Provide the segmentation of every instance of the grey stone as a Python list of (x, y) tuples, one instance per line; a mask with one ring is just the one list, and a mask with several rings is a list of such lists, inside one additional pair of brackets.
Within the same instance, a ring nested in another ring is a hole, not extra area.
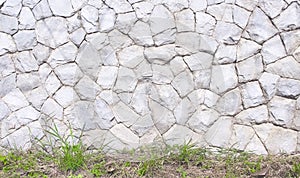
[[(18, 17), (19, 23), (19, 29), (34, 29), (36, 21), (34, 16), (30, 8), (28, 7), (23, 7), (19, 15), (19, 19)], [(24, 4), (24, 1), (23, 2)]]
[(244, 124), (252, 124), (254, 123), (259, 124), (264, 123), (270, 120), (269, 119), (268, 109), (266, 105), (261, 105), (256, 107), (247, 109), (242, 111), (234, 117), (238, 120), (238, 121)]
[(189, 119), (187, 123), (188, 127), (200, 134), (206, 132), (220, 116), (218, 112), (205, 106), (201, 105), (200, 107), (199, 105), (196, 111)]
[(181, 97), (183, 97), (190, 93), (194, 88), (193, 81), (193, 75), (189, 72), (186, 69), (185, 71), (177, 75), (174, 79), (171, 84), (177, 91)]
[(261, 140), (264, 144), (269, 154), (290, 153), (296, 151), (297, 141), (297, 132), (292, 130), (282, 128), (277, 126), (273, 126), (273, 125), (268, 123), (266, 124), (256, 125), (255, 124), (254, 129)]
[(185, 55), (198, 52), (200, 48), (202, 38), (201, 37), (198, 33), (192, 32), (181, 32), (183, 33), (178, 33), (176, 36), (176, 52), (177, 52), (182, 55)]
[(206, 133), (205, 135), (205, 139), (208, 143), (210, 145), (220, 147), (230, 147), (229, 142), (232, 135), (232, 118), (230, 117), (221, 117), (212, 125)]
[(145, 49), (144, 54), (146, 58), (150, 63), (163, 64), (164, 64), (170, 61), (176, 54), (175, 50), (175, 46), (173, 45), (162, 45), (164, 46), (154, 47), (150, 47)]
[(89, 77), (85, 75), (84, 77), (80, 79), (78, 83), (75, 85), (75, 89), (78, 94), (80, 98), (80, 99), (85, 100), (93, 101), (100, 92), (101, 90), (99, 86)]
[(55, 48), (67, 42), (68, 42), (68, 38), (69, 34), (67, 32), (67, 28), (66, 21), (64, 18), (60, 17), (49, 17), (51, 18), (47, 18), (44, 20), (39, 21), (36, 23), (36, 27), (37, 41), (43, 44), (52, 48)]
[(23, 0), (22, 3), (24, 6), (32, 8), (40, 1), (38, 0)]
[(13, 38), (9, 35), (5, 33), (0, 32), (0, 55), (4, 54), (8, 52), (15, 52), (17, 50), (16, 45), (14, 42)]
[(148, 20), (151, 13), (154, 7), (154, 5), (150, 2), (145, 1), (142, 1), (135, 3), (132, 5), (134, 9), (135, 13), (136, 11), (137, 18), (142, 19), (140, 20), (146, 21)]
[(176, 121), (176, 123), (181, 125), (185, 125), (189, 118), (192, 116), (196, 109), (191, 102), (186, 96), (176, 107), (174, 110), (174, 114)]
[(102, 88), (106, 89), (110, 89), (114, 86), (118, 73), (118, 68), (114, 66), (102, 66), (98, 77), (97, 82)]
[(115, 105), (120, 100), (117, 94), (111, 90), (103, 90), (99, 95), (99, 97), (103, 99), (104, 101), (110, 105)]
[(156, 46), (159, 46), (169, 44), (174, 44), (174, 43), (176, 40), (176, 29), (172, 28), (174, 29), (169, 29), (162, 32), (153, 36), (153, 39)]
[(123, 49), (120, 51), (119, 51), (117, 55), (118, 55), (119, 63), (125, 67), (132, 68), (134, 68), (140, 63), (144, 60), (144, 48), (140, 46), (136, 45), (134, 45)]
[(242, 8), (238, 6), (234, 6), (233, 9), (232, 13), (233, 17), (233, 22), (234, 22), (240, 27), (244, 29), (248, 23), (248, 22), (251, 12), (248, 11), (243, 8)]
[(25, 30), (21, 31), (18, 31), (13, 37), (15, 41), (18, 51), (26, 50), (31, 49), (37, 44), (36, 35), (34, 30)]
[(276, 74), (282, 77), (295, 79), (300, 80), (300, 63), (297, 62), (293, 57), (289, 56), (286, 57), (268, 65), (267, 66), (266, 71), (271, 73)]
[(74, 62), (78, 51), (77, 47), (71, 42), (69, 42), (65, 44), (61, 46), (60, 46), (54, 50), (52, 52), (47, 61), (53, 69), (59, 65), (68, 63), (73, 62)]
[(265, 146), (264, 145), (257, 135), (254, 135), (253, 137), (246, 147), (245, 150), (246, 151), (252, 152), (252, 153), (260, 155), (266, 155), (269, 153), (266, 150)]
[(121, 123), (116, 125), (110, 129), (111, 133), (121, 140), (124, 143), (130, 147), (128, 148), (137, 148), (139, 145), (139, 137), (136, 135), (129, 129), (122, 124)]
[(117, 49), (118, 47), (118, 49), (126, 47), (132, 45), (133, 43), (132, 39), (130, 38), (126, 35), (115, 29), (108, 33), (109, 41), (112, 48)]
[(261, 72), (262, 73), (264, 68), (261, 55), (256, 55), (254, 56), (237, 63), (237, 70), (239, 82), (245, 82), (257, 79), (261, 76)]
[(3, 97), (2, 99), (7, 105), (10, 109), (10, 110), (15, 111), (20, 109), (24, 107), (29, 105), (29, 104), (23, 93), (18, 89), (14, 89)]
[(110, 129), (113, 125), (117, 124), (112, 120), (114, 119), (114, 115), (112, 110), (109, 105), (106, 104), (104, 100), (103, 100), (99, 97), (97, 97), (94, 103), (95, 108), (95, 112), (96, 112), (99, 118), (97, 121), (97, 122), (101, 129)]
[(248, 108), (253, 106), (257, 106), (265, 102), (265, 99), (263, 95), (262, 91), (258, 82), (256, 81), (252, 82), (249, 82), (241, 86), (241, 90), (242, 98), (244, 106), (244, 108)]
[[(233, 131), (232, 136), (230, 142), (230, 146), (231, 144), (233, 148), (240, 150), (245, 150), (246, 146), (247, 146), (254, 136), (255, 134), (255, 132), (252, 127), (240, 125), (234, 125), (233, 127)], [(260, 144), (259, 146), (261, 146)]]
[(18, 28), (18, 21), (16, 17), (12, 17), (7, 15), (1, 14), (0, 15), (0, 21), (1, 25), (0, 28), (0, 32), (3, 32), (9, 34), (15, 34), (13, 33), (17, 32)]
[(279, 35), (276, 35), (264, 43), (262, 47), (261, 53), (263, 57), (264, 63), (268, 64), (276, 61), (281, 58), (286, 56), (286, 54), (285, 47), (284, 47)]
[(52, 11), (54, 15), (67, 17), (72, 15), (74, 10), (73, 10), (71, 2), (71, 0), (48, 0), (50, 8)]
[(116, 66), (118, 65), (118, 61), (116, 53), (114, 49), (109, 45), (104, 47), (100, 50), (99, 49), (99, 54), (102, 60), (103, 60), (103, 64), (106, 65), (112, 66)]
[(294, 2), (291, 4), (279, 14), (280, 15), (273, 20), (276, 26), (281, 30), (292, 30), (296, 29), (300, 27), (300, 24), (299, 19), (297, 14), (299, 14), (300, 12), (300, 7), (299, 3), (295, 2)]
[(216, 104), (216, 110), (223, 115), (234, 115), (241, 111), (242, 109), (242, 101), (240, 91), (239, 89), (235, 89), (226, 93), (221, 97), (219, 99)]
[(159, 103), (163, 106), (169, 109), (169, 110), (173, 110), (178, 104), (180, 102), (180, 98), (176, 91), (174, 89), (171, 85), (157, 85), (156, 88), (156, 90), (152, 90), (151, 93), (150, 97), (155, 101)]
[(195, 27), (195, 18), (192, 10), (188, 9), (186, 9), (174, 14), (175, 15), (176, 23), (177, 32), (190, 31), (194, 31)]
[(295, 116), (296, 104), (297, 103), (293, 100), (275, 96), (270, 102), (269, 107), (270, 114), (270, 118), (276, 125), (289, 126), (291, 125)]
[(215, 4), (213, 3), (207, 7), (207, 14), (209, 14), (213, 16), (217, 21), (221, 21), (231, 23), (233, 22), (233, 17), (232, 6), (225, 3)]
[(257, 0), (236, 0), (236, 4), (240, 6), (245, 8), (246, 9), (250, 11), (253, 11), (254, 9), (257, 5), (259, 1)]
[(281, 13), (282, 9), (284, 9), (285, 8), (287, 4), (286, 5), (285, 1), (281, 0), (275, 0), (267, 1), (269, 0), (264, 0), (259, 2), (259, 5), (264, 12), (270, 17), (273, 18), (277, 16)]
[(236, 86), (238, 82), (234, 64), (226, 64), (228, 65), (224, 65), (212, 66), (212, 74), (211, 79), (210, 88), (213, 92), (220, 93), (224, 92), (235, 87), (237, 87)]
[(214, 18), (210, 15), (203, 12), (197, 12), (196, 15), (196, 32), (203, 34), (210, 35), (212, 35), (217, 22), (216, 22), (215, 18)]
[(281, 78), (278, 83), (277, 92), (276, 94), (279, 96), (281, 96), (289, 98), (297, 98), (300, 94), (300, 81), (298, 80), (291, 79), (287, 79)]
[(150, 114), (149, 114), (147, 115), (146, 115), (138, 119), (137, 122), (136, 122), (129, 128), (134, 132), (140, 137), (144, 136), (147, 132), (151, 131), (151, 130), (154, 126), (154, 124)]
[(32, 10), (32, 11), (34, 15), (37, 20), (43, 19), (49, 17), (53, 15), (50, 8), (47, 0), (42, 0), (36, 5), (35, 5), (33, 9)]
[(140, 116), (136, 113), (129, 107), (124, 103), (123, 102), (119, 102), (115, 106), (114, 105), (112, 109), (114, 113), (114, 117), (115, 116), (117, 121), (121, 123), (123, 123), (128, 127), (132, 125), (137, 121)]
[(57, 67), (56, 67), (54, 71), (57, 76), (64, 85), (74, 86), (80, 79), (83, 75), (83, 74), (76, 64), (74, 63), (69, 63), (67, 64), (61, 65)]
[(98, 25), (99, 13), (97, 8), (93, 6), (89, 5), (85, 5), (81, 10), (82, 22), (82, 24), (87, 33), (92, 33), (97, 31), (98, 29)]
[(81, 27), (82, 22), (81, 19), (82, 21), (81, 15), (80, 15), (77, 13), (72, 16), (67, 18), (66, 17), (67, 23), (67, 28), (69, 33), (73, 32)]
[(134, 71), (128, 68), (122, 67), (120, 67), (118, 71), (118, 75), (117, 80), (114, 87), (114, 90), (118, 92), (128, 92), (133, 91), (136, 86), (137, 82), (137, 79), (135, 74)]
[(150, 92), (153, 88), (152, 84), (150, 83), (144, 82), (146, 83), (139, 83), (136, 88), (132, 96), (131, 103), (130, 103), (131, 105), (137, 113), (143, 116), (144, 116), (150, 112), (149, 105), (148, 100), (149, 102), (148, 96), (149, 98)]

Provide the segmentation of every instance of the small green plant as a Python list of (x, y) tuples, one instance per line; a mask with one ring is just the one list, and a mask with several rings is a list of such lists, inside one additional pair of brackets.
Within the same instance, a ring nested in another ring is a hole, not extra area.
[(152, 158), (148, 159), (144, 161), (140, 162), (140, 163), (137, 170), (137, 174), (142, 177), (143, 176), (145, 176), (147, 174), (153, 174), (153, 171), (159, 168), (163, 165), (163, 160), (162, 160), (158, 158)]
[(178, 174), (179, 172), (182, 178), (186, 178), (187, 177), (187, 173), (185, 169), (181, 166), (178, 168), (177, 168), (176, 172), (177, 170)]
[(295, 177), (299, 177), (300, 175), (300, 163), (293, 163), (291, 171), (292, 173)]
[(96, 177), (100, 177), (106, 174), (107, 172), (105, 166), (105, 161), (103, 160), (102, 162), (94, 164), (91, 170), (89, 171)]
[(55, 137), (61, 144), (61, 146), (58, 153), (57, 154), (59, 162), (58, 162), (61, 169), (64, 170), (70, 170), (75, 171), (79, 168), (83, 166), (85, 162), (84, 151), (83, 146), (80, 141), (78, 143), (74, 143), (74, 136), (72, 130), (70, 126), (70, 134), (66, 137), (65, 138), (60, 135), (57, 127), (54, 123), (54, 127), (49, 127), (49, 130), (46, 130), (46, 132)]

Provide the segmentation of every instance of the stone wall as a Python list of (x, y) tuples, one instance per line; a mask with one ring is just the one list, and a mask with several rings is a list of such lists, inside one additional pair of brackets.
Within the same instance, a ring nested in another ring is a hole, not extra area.
[(116, 150), (129, 149), (151, 144), (182, 144), (190, 140), (200, 146), (229, 147), (261, 154), (292, 153), (300, 150), (300, 53), (300, 7), (299, 0), (122, 0), (0, 0), (0, 101), (1, 147), (31, 148), (34, 139), (47, 139), (44, 129), (56, 125), (62, 135), (67, 132), (70, 125), (77, 135), (83, 130), (82, 141), (89, 146), (99, 147), (104, 145), (107, 150)]

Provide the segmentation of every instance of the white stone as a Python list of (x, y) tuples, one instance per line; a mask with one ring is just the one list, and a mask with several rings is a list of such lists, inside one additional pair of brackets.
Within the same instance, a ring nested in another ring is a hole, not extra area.
[(276, 96), (270, 101), (269, 108), (270, 114), (270, 118), (275, 124), (285, 126), (290, 126), (292, 123), (295, 116), (296, 106), (296, 102), (293, 100), (281, 97)]
[(149, 106), (148, 99), (150, 92), (150, 91), (153, 87), (151, 84), (151, 83), (146, 82), (144, 83), (145, 82), (138, 84), (132, 96), (131, 103), (130, 103), (131, 105), (137, 113), (145, 117), (146, 117), (145, 115), (149, 114), (150, 111)]
[(42, 106), (47, 99), (48, 98), (48, 94), (44, 87), (39, 87), (34, 89), (33, 89), (27, 92), (26, 95), (26, 96), (28, 100), (32, 105), (32, 106), (38, 110), (40, 110)]
[(90, 79), (96, 80), (97, 76), (97, 73), (102, 62), (102, 58), (101, 58), (99, 53), (92, 44), (89, 43), (79, 48), (79, 51), (76, 57), (76, 62), (84, 74), (85, 74), (92, 78)]
[(197, 89), (202, 88), (209, 89), (210, 82), (211, 80), (211, 69), (204, 69), (206, 70), (202, 70), (193, 72), (195, 88)]
[(186, 65), (182, 57), (176, 56), (175, 58), (170, 61), (170, 67), (172, 71), (174, 76), (178, 75), (180, 73), (185, 70), (187, 66)]
[(240, 27), (244, 29), (246, 26), (248, 22), (251, 12), (248, 11), (243, 8), (242, 8), (238, 6), (234, 6), (233, 9), (232, 13), (233, 15), (233, 22), (234, 22)]
[(238, 121), (243, 123), (244, 124), (252, 124), (254, 123), (259, 124), (264, 123), (270, 120), (269, 119), (268, 109), (266, 105), (261, 105), (256, 107), (247, 109), (242, 111), (234, 117), (238, 120)]
[(199, 51), (206, 52), (213, 55), (217, 49), (219, 45), (219, 44), (216, 40), (216, 39), (211, 36), (205, 35), (200, 35), (200, 40)]
[(177, 32), (190, 31), (194, 31), (195, 27), (195, 19), (193, 11), (189, 9), (185, 9), (177, 13), (175, 13), (176, 24)]
[(34, 56), (38, 62), (40, 64), (47, 61), (48, 58), (50, 54), (50, 48), (45, 46), (41, 44), (37, 44), (33, 49), (32, 52)]
[(105, 101), (98, 97), (97, 97), (94, 103), (95, 108), (95, 112), (96, 112), (99, 118), (99, 120), (97, 122), (99, 125), (101, 129), (109, 129), (115, 124), (117, 124), (112, 120), (114, 119), (114, 115), (110, 106), (105, 103)]
[(138, 119), (138, 121), (131, 126), (130, 129), (140, 137), (144, 136), (148, 132), (152, 130), (153, 130), (154, 126), (154, 124), (150, 115), (149, 113), (148, 115), (147, 115), (143, 117)]
[(177, 90), (177, 91), (181, 97), (183, 97), (190, 93), (194, 88), (193, 79), (193, 75), (189, 72), (186, 69), (185, 71), (177, 75), (171, 83), (175, 90)]
[(220, 21), (231, 23), (233, 22), (232, 16), (233, 18), (232, 9), (233, 6), (226, 3), (219, 3), (221, 4), (216, 4), (210, 5), (208, 6), (206, 12), (215, 18), (215, 20)]
[(279, 96), (281, 96), (289, 98), (297, 98), (300, 94), (300, 82), (299, 80), (289, 79), (281, 78), (278, 83), (277, 89), (277, 93), (275, 93)]
[(118, 14), (115, 24), (115, 28), (126, 34), (128, 34), (128, 33), (137, 20), (138, 20), (135, 13), (134, 12), (131, 12), (123, 14)]
[(71, 42), (69, 42), (53, 50), (50, 56), (47, 61), (50, 65), (50, 66), (54, 68), (58, 66), (59, 65), (69, 63), (75, 61), (76, 56), (78, 51), (77, 47)]
[(204, 94), (205, 94), (203, 103), (208, 107), (214, 107), (217, 103), (220, 97), (220, 96), (213, 92), (209, 90), (204, 90)]
[(258, 53), (261, 48), (261, 46), (255, 42), (250, 40), (245, 40), (247, 39), (242, 38), (238, 44), (237, 49), (237, 61), (241, 61)]
[(265, 41), (277, 33), (277, 30), (273, 25), (269, 19), (264, 13), (263, 11), (258, 8), (255, 8), (255, 9), (250, 17), (246, 30), (247, 31), (250, 38), (259, 43), (261, 43)]
[(17, 69), (23, 72), (26, 72), (37, 71), (39, 67), (38, 64), (31, 51), (25, 51), (17, 53), (15, 61), (15, 65)]
[(40, 77), (38, 74), (39, 73), (22, 73), (17, 75), (17, 87), (23, 92), (27, 92), (32, 90), (40, 86), (41, 82)]
[(73, 32), (82, 26), (81, 20), (82, 20), (81, 14), (80, 16), (77, 12), (76, 14), (75, 14), (72, 16), (68, 18), (66, 18), (67, 22), (67, 26), (69, 34), (71, 32)]
[(192, 116), (196, 109), (188, 98), (184, 98), (176, 107), (174, 110), (174, 114), (176, 121), (176, 123), (181, 125), (185, 125), (189, 118)]
[(134, 4), (133, 5), (134, 10), (137, 16), (137, 18), (138, 18), (144, 21), (148, 20), (148, 19), (150, 15), (152, 10), (153, 10), (154, 6), (152, 3), (145, 1), (140, 1), (142, 2), (138, 2)]
[(116, 53), (116, 51), (109, 45), (104, 47), (99, 51), (100, 56), (103, 61), (104, 66), (105, 65), (114, 66), (118, 66), (118, 61)]
[(266, 69), (266, 71), (271, 73), (276, 74), (282, 77), (289, 78), (297, 79), (300, 80), (300, 63), (297, 62), (293, 57), (289, 56), (288, 56), (284, 58), (275, 62), (276, 63), (269, 64)]
[(70, 63), (56, 67), (54, 71), (60, 80), (64, 85), (74, 86), (79, 80), (82, 76), (83, 75), (81, 71), (75, 63)]
[(52, 118), (61, 119), (63, 118), (63, 109), (54, 99), (50, 98), (48, 98), (43, 105), (41, 109), (42, 113), (43, 113), (47, 116)]
[(111, 128), (110, 130), (112, 134), (113, 134), (123, 142), (129, 146), (135, 148), (139, 145), (139, 137), (136, 135), (129, 129), (122, 124), (118, 124)]
[(7, 104), (7, 106), (11, 109), (9, 110), (15, 111), (29, 105), (29, 104), (24, 95), (19, 89), (14, 89), (1, 99)]
[(196, 0), (189, 0), (189, 7), (195, 12), (205, 10), (207, 7), (207, 1), (205, 0), (200, 1)]
[(120, 101), (120, 102), (115, 105), (112, 109), (114, 113), (114, 117), (115, 116), (117, 121), (123, 123), (128, 127), (132, 125), (137, 121), (140, 116), (136, 113), (129, 107), (124, 103)]
[(11, 74), (11, 75), (1, 78), (0, 83), (0, 97), (3, 97), (14, 89), (16, 88), (16, 74)]
[(161, 105), (169, 109), (169, 110), (173, 110), (178, 104), (180, 102), (180, 98), (179, 96), (172, 86), (168, 85), (157, 85), (156, 88), (158, 90), (150, 91), (152, 92), (150, 97), (155, 101), (159, 103)]
[(92, 33), (97, 31), (98, 29), (98, 24), (99, 14), (98, 9), (93, 6), (89, 5), (85, 5), (81, 10), (82, 22), (82, 24), (87, 33)]
[(300, 5), (296, 2), (294, 2), (290, 5), (280, 13), (278, 17), (277, 17), (273, 20), (275, 25), (281, 30), (292, 30), (296, 29), (300, 27), (299, 15), (298, 15), (300, 12)]
[(50, 74), (45, 82), (45, 88), (50, 96), (51, 95), (52, 95), (60, 88), (61, 84), (61, 83), (57, 77), (54, 73), (55, 72), (51, 72), (51, 74)]
[(170, 61), (176, 54), (175, 50), (175, 46), (173, 45), (163, 45), (165, 46), (155, 47), (150, 47), (145, 49), (144, 54), (146, 58), (150, 63), (163, 64), (164, 64)]
[(43, 44), (52, 48), (55, 48), (64, 43), (68, 42), (68, 37), (66, 21), (64, 18), (60, 17), (53, 17), (43, 20), (39, 21), (36, 23), (36, 27), (37, 41)]
[(1, 80), (2, 78), (7, 76), (11, 74), (15, 71), (15, 67), (12, 59), (12, 55), (8, 54), (6, 55), (0, 56), (0, 76)]
[(167, 145), (183, 145), (188, 143), (193, 144), (201, 144), (199, 143), (203, 142), (202, 137), (198, 134), (197, 134), (187, 127), (176, 124), (168, 130), (163, 136), (164, 140), (165, 140)]
[(176, 52), (177, 52), (182, 55), (185, 55), (197, 52), (199, 51), (200, 44), (202, 39), (201, 40), (201, 36), (197, 33), (193, 32), (184, 32), (176, 34)]
[(137, 79), (135, 73), (131, 69), (123, 67), (120, 67), (118, 71), (118, 75), (116, 83), (114, 87), (114, 90), (118, 92), (131, 91), (133, 91), (136, 85), (137, 81)]
[(170, 29), (169, 29), (162, 32), (153, 36), (153, 39), (156, 46), (159, 46), (169, 44), (174, 44), (174, 43), (176, 40), (176, 29), (174, 28)]
[(10, 35), (0, 32), (0, 55), (4, 54), (8, 52), (15, 52), (16, 50), (16, 45), (13, 40), (13, 39)]
[(165, 0), (161, 2), (165, 2), (164, 3), (172, 13), (176, 12), (181, 11), (184, 9), (188, 8), (188, 0), (179, 0), (175, 1), (171, 0)]
[(201, 105), (202, 106), (198, 106), (197, 110), (189, 119), (187, 123), (188, 127), (200, 134), (207, 131), (209, 127), (211, 127), (215, 121), (219, 118), (219, 113), (216, 111), (205, 106)]
[[(73, 6), (74, 11), (76, 11), (80, 9), (86, 4), (88, 0), (71, 0), (72, 8)], [(103, 2), (101, 1), (100, 1), (101, 3)]]
[(102, 66), (98, 77), (97, 82), (102, 88), (107, 89), (111, 89), (115, 83), (118, 73), (118, 68), (113, 66)]
[(116, 18), (115, 12), (111, 9), (107, 8), (101, 8), (99, 11), (99, 26), (100, 32), (106, 32), (112, 30), (114, 26)]
[(227, 44), (237, 44), (241, 37), (242, 31), (242, 29), (236, 25), (235, 24), (219, 21), (218, 21), (215, 28), (214, 35), (217, 41)]
[(101, 51), (102, 50), (106, 47), (109, 46), (108, 37), (106, 33), (99, 33), (101, 32), (97, 33), (88, 34), (85, 36), (85, 40), (89, 43), (96, 49)]
[(205, 139), (210, 145), (220, 147), (227, 147), (232, 146), (228, 144), (232, 135), (232, 118), (230, 117), (221, 117), (212, 125), (206, 133), (205, 135)]
[(19, 15), (19, 19), (18, 17), (19, 23), (19, 29), (34, 29), (36, 20), (35, 19), (35, 18), (29, 7), (23, 7)]
[(50, 8), (47, 0), (42, 0), (36, 5), (35, 5), (33, 9), (32, 10), (32, 11), (34, 15), (37, 20), (43, 19), (49, 17), (53, 15)]
[(293, 55), (296, 60), (300, 63), (300, 46), (294, 51)]
[(284, 43), (284, 45), (288, 54), (292, 54), (297, 48), (300, 44), (300, 30), (294, 30), (292, 31), (282, 32), (281, 35), (282, 39)]
[(123, 48), (127, 46), (129, 46), (134, 43), (133, 42), (132, 39), (131, 39), (126, 35), (117, 30), (112, 30), (114, 31), (111, 31), (108, 35), (110, 41), (110, 45), (115, 49), (119, 48)]
[(38, 72), (41, 80), (44, 84), (45, 82), (52, 71), (52, 69), (47, 63), (43, 63), (45, 64), (40, 65)]
[(256, 55), (254, 56), (237, 63), (237, 70), (238, 74), (239, 82), (246, 82), (252, 80), (258, 79), (263, 71), (264, 67), (263, 65), (262, 58), (260, 55)]
[(256, 125), (255, 124), (254, 129), (261, 140), (264, 144), (269, 154), (291, 153), (295, 151), (296, 151), (297, 141), (297, 132), (292, 130), (282, 128), (277, 126), (273, 126), (273, 125), (268, 123), (266, 124)]
[(101, 90), (99, 86), (89, 77), (85, 75), (84, 77), (80, 79), (78, 83), (75, 85), (75, 89), (80, 98), (80, 99), (85, 100), (93, 101), (100, 92)]
[(127, 3), (129, 2), (125, 0), (105, 0), (106, 5), (107, 5), (113, 9), (116, 13), (124, 13), (129, 12), (133, 10), (130, 4), (131, 3)]
[(225, 45), (223, 44), (219, 46), (215, 54), (214, 59), (214, 63), (219, 64), (226, 64), (235, 62), (236, 60), (237, 46), (233, 45)]
[(277, 89), (277, 84), (279, 80), (280, 77), (277, 75), (272, 74), (270, 73), (264, 72), (259, 79), (260, 84), (263, 90), (266, 95), (266, 98), (270, 100), (275, 94)]
[(150, 46), (154, 43), (152, 38), (150, 29), (149, 24), (141, 21), (137, 21), (130, 30), (129, 35), (135, 42), (138, 45), (146, 46)]
[(286, 6), (286, 3), (282, 0), (263, 0), (259, 2), (259, 6), (269, 17), (273, 18), (279, 15)]
[(226, 64), (228, 65), (224, 65), (212, 66), (212, 74), (211, 79), (210, 88), (213, 92), (220, 93), (227, 91), (229, 89), (236, 87), (238, 81), (235, 69), (235, 65), (233, 64)]
[(18, 51), (26, 50), (31, 49), (33, 49), (36, 44), (37, 44), (36, 35), (34, 30), (25, 30), (21, 31), (18, 31), (13, 37), (15, 41)]
[(173, 15), (171, 13), (166, 7), (162, 5), (157, 5), (159, 6), (155, 6), (151, 14), (150, 19), (150, 25), (151, 31), (153, 34), (157, 34), (169, 29), (175, 28), (175, 24)]
[(174, 125), (176, 121), (174, 116), (172, 112), (167, 109), (162, 105), (154, 101), (150, 101), (150, 105), (151, 115), (154, 123), (156, 127), (160, 133), (160, 134), (164, 134), (166, 132)]
[(0, 24), (1, 24), (0, 28), (0, 32), (2, 32), (10, 34), (14, 34), (18, 29), (18, 21), (16, 17), (12, 17), (7, 15), (0, 14)]
[(152, 64), (153, 75), (152, 78), (151, 77), (153, 83), (158, 84), (170, 84), (171, 82), (174, 78), (173, 74), (171, 70), (168, 66), (159, 65), (155, 64)]
[(79, 99), (79, 98), (76, 93), (72, 87), (64, 86), (62, 87), (57, 91), (53, 97), (57, 102), (59, 104), (64, 108), (68, 107), (70, 105), (75, 101)]
[(1, 100), (0, 103), (0, 119), (1, 121), (7, 117), (10, 113), (11, 112), (6, 104)]
[(235, 89), (226, 93), (221, 97), (219, 99), (216, 104), (216, 110), (220, 113), (224, 115), (234, 115), (241, 111), (242, 109), (242, 101), (240, 91), (239, 89)]
[(81, 44), (85, 37), (86, 33), (83, 28), (80, 28), (76, 30), (70, 34), (70, 40), (75, 44), (78, 46)]
[(200, 70), (207, 69), (211, 68), (213, 59), (213, 56), (211, 54), (204, 52), (200, 52), (193, 54), (189, 56), (184, 57), (184, 60), (185, 62), (188, 66), (191, 71), (196, 71)]
[(134, 69), (136, 70), (134, 70), (138, 79), (146, 78), (147, 77), (151, 77), (153, 74), (150, 63), (146, 60), (144, 60)]
[(259, 0), (236, 0), (236, 4), (240, 6), (245, 8), (246, 9), (250, 11), (253, 11), (254, 9), (257, 5)]
[(52, 11), (54, 15), (67, 17), (72, 15), (73, 14), (73, 10), (72, 5), (70, 0), (48, 0), (50, 8)]
[(266, 149), (262, 142), (258, 137), (259, 136), (255, 135), (253, 137), (246, 147), (245, 150), (246, 151), (256, 154), (261, 155), (266, 155), (269, 153), (266, 150)]
[(99, 98), (100, 96), (104, 101), (110, 105), (115, 105), (116, 103), (120, 101), (120, 100), (117, 94), (111, 90), (104, 90), (99, 94)]
[(31, 8), (32, 8), (41, 0), (23, 0), (22, 3), (24, 6)]
[(2, 8), (1, 6), (1, 13), (6, 14), (10, 16), (16, 16), (14, 17), (18, 16), (19, 13), (22, 7), (22, 0), (6, 0), (6, 1), (3, 6)]
[(104, 3), (102, 2), (104, 1), (92, 0), (88, 0), (88, 4), (93, 6), (99, 9), (100, 8), (102, 7)]
[(256, 81), (252, 82), (249, 82), (241, 86), (241, 90), (242, 98), (244, 106), (244, 108), (252, 107), (253, 106), (257, 106), (261, 104), (265, 101), (262, 91), (258, 82)]
[(128, 47), (121, 50), (118, 54), (119, 63), (125, 67), (132, 68), (134, 68), (140, 63), (144, 60), (144, 48), (136, 45), (135, 45)]
[(233, 127), (233, 131), (232, 136), (230, 142), (230, 146), (231, 144), (233, 148), (240, 150), (244, 150), (245, 148), (249, 143), (254, 136), (255, 134), (255, 132), (252, 127), (240, 125), (234, 125)]
[(280, 36), (276, 35), (264, 43), (262, 47), (261, 53), (263, 57), (264, 63), (268, 64), (274, 62), (283, 57), (286, 56), (285, 48), (284, 47), (280, 38)]

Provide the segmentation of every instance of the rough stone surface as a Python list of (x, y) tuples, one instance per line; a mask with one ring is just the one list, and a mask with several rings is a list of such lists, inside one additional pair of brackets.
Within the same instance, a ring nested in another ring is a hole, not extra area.
[(12, 142), (17, 148), (28, 149), (32, 146), (31, 137), (43, 138), (42, 126), (56, 123), (62, 136), (68, 134), (68, 126), (64, 123), (70, 123), (76, 137), (79, 129), (83, 131), (83, 143), (95, 148), (105, 146), (104, 150), (110, 153), (114, 150), (133, 149), (143, 146), (184, 144), (190, 141), (197, 146), (206, 147), (234, 148), (260, 154), (270, 154), (299, 152), (300, 110), (300, 45), (299, 2), (293, 0), (139, 0), (0, 0), (0, 119), (1, 131), (0, 146), (9, 147)]

